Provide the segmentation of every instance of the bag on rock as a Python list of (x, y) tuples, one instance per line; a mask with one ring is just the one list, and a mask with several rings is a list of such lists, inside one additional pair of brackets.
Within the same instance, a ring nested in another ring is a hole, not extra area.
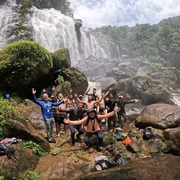
[(0, 156), (5, 155), (7, 155), (9, 157), (15, 153), (15, 151), (14, 147), (10, 144), (4, 143), (0, 143)]
[(123, 144), (126, 145), (130, 144), (131, 142), (132, 144), (132, 139), (129, 137), (127, 137), (124, 141), (123, 139)]
[(146, 127), (144, 131), (143, 138), (143, 139), (148, 140), (153, 138), (154, 136), (152, 130), (152, 128), (150, 127)]

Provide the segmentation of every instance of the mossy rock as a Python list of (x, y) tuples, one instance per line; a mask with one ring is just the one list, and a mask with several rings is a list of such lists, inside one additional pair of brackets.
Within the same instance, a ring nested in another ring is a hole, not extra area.
[(0, 88), (3, 90), (7, 90), (11, 89), (11, 91), (20, 92), (27, 88), (29, 84), (32, 84), (36, 82), (38, 78), (42, 77), (44, 74), (48, 74), (50, 69), (53, 67), (52, 58), (50, 54), (45, 48), (41, 46), (37, 43), (32, 41), (23, 40), (23, 41), (16, 42), (8, 45), (3, 49), (0, 52), (0, 76), (2, 77), (0, 83)]
[(70, 83), (71, 81), (71, 86), (76, 93), (81, 94), (85, 92), (88, 86), (88, 82), (87, 79), (83, 73), (76, 69), (72, 67), (67, 69), (66, 69), (63, 74), (65, 80), (69, 81)]
[(52, 54), (53, 63), (53, 67), (54, 71), (56, 71), (62, 68), (62, 67), (67, 68), (69, 68), (71, 66), (71, 62), (69, 52), (67, 48), (64, 48), (60, 49), (56, 51)]

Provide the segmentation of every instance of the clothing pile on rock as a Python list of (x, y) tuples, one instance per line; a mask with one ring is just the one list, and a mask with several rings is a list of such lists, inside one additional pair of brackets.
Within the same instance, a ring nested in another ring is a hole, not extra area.
[(95, 164), (92, 170), (93, 171), (99, 171), (108, 169), (114, 167), (118, 165), (126, 163), (125, 162), (125, 160), (121, 157), (122, 156), (118, 154), (118, 155), (115, 156), (113, 161), (114, 161), (113, 163), (108, 160), (106, 156), (100, 155), (102, 156), (97, 156), (95, 159)]
[(5, 155), (7, 155), (8, 158), (11, 158), (12, 154), (13, 156), (15, 152), (14, 146), (13, 148), (12, 143), (16, 143), (19, 141), (14, 137), (12, 138), (0, 138), (0, 156)]

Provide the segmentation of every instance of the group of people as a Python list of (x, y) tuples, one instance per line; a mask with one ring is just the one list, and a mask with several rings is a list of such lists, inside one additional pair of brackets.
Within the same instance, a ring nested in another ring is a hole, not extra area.
[[(99, 150), (102, 150), (103, 134), (101, 126), (102, 126), (102, 120), (105, 120), (107, 128), (107, 130), (115, 130), (117, 123), (122, 127), (123, 123), (122, 125), (121, 115), (126, 123), (127, 119), (124, 106), (128, 103), (139, 102), (139, 98), (132, 101), (124, 102), (123, 100), (123, 96), (119, 96), (118, 101), (114, 101), (111, 87), (107, 92), (102, 92), (101, 96), (97, 95), (95, 87), (92, 93), (89, 93), (90, 89), (84, 94), (87, 96), (87, 101), (83, 100), (83, 96), (73, 92), (71, 88), (69, 93), (65, 99), (61, 93), (57, 94), (55, 92), (55, 88), (53, 85), (52, 90), (51, 98), (49, 98), (47, 92), (43, 90), (42, 100), (38, 100), (36, 97), (36, 90), (32, 87), (32, 92), (35, 102), (40, 105), (42, 113), (43, 118), (46, 125), (47, 137), (49, 142), (55, 143), (55, 140), (52, 135), (53, 130), (54, 120), (55, 120), (57, 136), (60, 137), (60, 128), (63, 123), (65, 132), (70, 131), (71, 135), (71, 145), (74, 146), (76, 141), (81, 141), (81, 135), (84, 134), (85, 128), (86, 126), (86, 132), (84, 138), (85, 148), (88, 149), (90, 145), (90, 140), (92, 135), (94, 134), (98, 137), (99, 141), (98, 146)], [(76, 129), (78, 132), (75, 137)]]

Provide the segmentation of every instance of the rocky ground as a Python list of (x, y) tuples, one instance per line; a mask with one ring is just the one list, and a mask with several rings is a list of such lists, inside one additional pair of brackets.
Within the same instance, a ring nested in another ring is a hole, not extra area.
[[(141, 179), (146, 180), (158, 179), (163, 180), (178, 180), (180, 177), (180, 143), (179, 139), (180, 135), (180, 109), (178, 106), (161, 103), (158, 103), (147, 106), (139, 113), (128, 115), (129, 121), (123, 128), (124, 132), (129, 134), (133, 142), (126, 146), (121, 141), (117, 141), (113, 135), (113, 131), (103, 131), (104, 137), (103, 146), (103, 150), (99, 151), (97, 147), (97, 138), (94, 136), (91, 141), (91, 147), (87, 150), (84, 149), (83, 136), (82, 134), (82, 142), (77, 142), (76, 147), (72, 147), (70, 135), (64, 133), (63, 127), (61, 137), (57, 137), (55, 131), (53, 132), (57, 143), (48, 143), (45, 137), (46, 137), (45, 125), (40, 112), (40, 107), (32, 102), (33, 101), (26, 100), (26, 105), (18, 105), (18, 109), (28, 120), (24, 123), (10, 119), (8, 121), (11, 125), (11, 131), (13, 136), (27, 141), (32, 140), (48, 151), (48, 154), (40, 157), (38, 157), (28, 148), (23, 148), (16, 144), (15, 145), (16, 164), (5, 156), (0, 156), (0, 172), (6, 171), (13, 177), (14, 174), (20, 173), (28, 169), (36, 172), (45, 180), (66, 179), (64, 180), (79, 179), (118, 179), (125, 180), (130, 179), (137, 180)], [(120, 154), (124, 159), (126, 164), (119, 165), (113, 168), (97, 172), (91, 172), (91, 170), (95, 164), (95, 157), (102, 155), (105, 155), (110, 162), (113, 162), (114, 156), (116, 154)], [(144, 128), (151, 126), (155, 138), (148, 140), (143, 140), (143, 134)], [(18, 170), (16, 167), (18, 164)]]
[[(127, 146), (123, 145), (121, 141), (116, 141), (113, 136), (113, 132), (108, 132), (104, 131), (104, 143), (103, 150), (99, 151), (96, 145), (97, 141), (96, 137), (94, 136), (91, 141), (91, 147), (87, 150), (85, 150), (83, 141), (76, 143), (76, 147), (72, 147), (71, 144), (70, 135), (62, 133), (61, 137), (55, 137), (57, 143), (53, 144), (50, 144), (51, 148), (51, 153), (46, 156), (40, 158), (40, 160), (35, 170), (44, 179), (62, 179), (66, 180), (75, 179), (113, 179), (142, 179), (146, 180), (159, 179), (163, 180), (172, 179), (176, 179), (180, 178), (180, 167), (179, 169), (180, 161), (180, 157), (169, 154), (164, 155), (159, 152), (158, 141), (160, 140), (147, 141), (142, 145), (144, 149), (144, 153), (140, 152), (136, 146), (136, 142), (127, 148)], [(125, 164), (122, 164), (110, 169), (98, 172), (93, 172), (91, 171), (95, 164), (95, 157), (102, 155), (106, 156), (110, 162), (114, 163), (113, 159), (118, 152), (125, 160)], [(133, 122), (129, 122), (131, 123), (125, 125), (123, 129), (127, 132), (131, 130), (133, 126)], [(171, 170), (171, 166), (172, 163), (178, 168)]]

